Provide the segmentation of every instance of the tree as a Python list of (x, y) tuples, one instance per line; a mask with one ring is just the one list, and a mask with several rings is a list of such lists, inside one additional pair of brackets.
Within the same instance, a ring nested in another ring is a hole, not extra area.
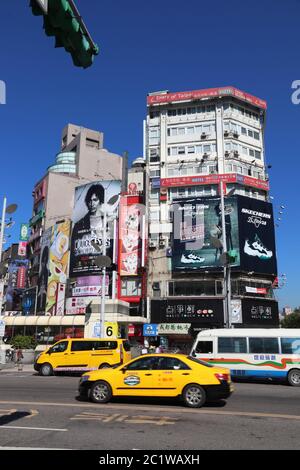
[(300, 328), (300, 307), (299, 307), (295, 309), (294, 312), (286, 316), (281, 322), (281, 326), (284, 328)]

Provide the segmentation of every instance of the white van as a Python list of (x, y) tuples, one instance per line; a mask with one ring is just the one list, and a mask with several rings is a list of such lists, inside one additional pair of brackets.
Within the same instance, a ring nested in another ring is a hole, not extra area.
[(300, 329), (215, 329), (211, 330), (204, 330), (199, 333), (193, 345), (191, 353), (194, 357), (204, 360), (214, 365), (226, 367), (230, 369), (232, 378), (277, 379), (286, 381), (293, 386), (300, 386)]

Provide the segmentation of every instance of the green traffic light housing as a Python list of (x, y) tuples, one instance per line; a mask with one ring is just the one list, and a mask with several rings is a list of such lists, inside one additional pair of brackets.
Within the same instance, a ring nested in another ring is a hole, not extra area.
[(237, 254), (236, 250), (229, 250), (227, 253), (227, 259), (229, 264), (235, 263), (237, 259)]
[(36, 0), (29, 0), (33, 15), (44, 15), (44, 28), (46, 35), (55, 37), (55, 47), (64, 47), (66, 51), (70, 53), (72, 57), (75, 66), (86, 68), (92, 65), (94, 58), (99, 52), (99, 48), (93, 41), (89, 34), (73, 0), (48, 0), (48, 10), (47, 15), (42, 11)]

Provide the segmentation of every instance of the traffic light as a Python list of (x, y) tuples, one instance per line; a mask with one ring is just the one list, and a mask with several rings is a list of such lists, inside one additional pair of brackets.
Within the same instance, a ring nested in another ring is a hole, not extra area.
[(237, 254), (235, 250), (231, 250), (227, 252), (227, 259), (229, 264), (235, 263), (237, 258)]
[(46, 35), (55, 37), (55, 47), (64, 47), (66, 51), (70, 53), (72, 57), (74, 65), (85, 68), (91, 66), (95, 55), (99, 54), (99, 48), (92, 40), (73, 1), (74, 0), (48, 0), (48, 10), (46, 15), (42, 10), (36, 0), (29, 0), (33, 15), (43, 15), (44, 19), (44, 28)]

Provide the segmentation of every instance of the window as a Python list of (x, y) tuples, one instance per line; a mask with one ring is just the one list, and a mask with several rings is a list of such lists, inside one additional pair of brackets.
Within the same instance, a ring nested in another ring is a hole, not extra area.
[(253, 138), (253, 131), (248, 129), (248, 136)]
[(94, 345), (95, 350), (113, 350), (117, 349), (118, 345), (117, 341), (96, 341), (95, 340)]
[(159, 363), (155, 364), (155, 369), (158, 370), (189, 370), (190, 368), (183, 362), (178, 359), (169, 357), (160, 357), (158, 362)]
[(89, 351), (95, 349), (94, 342), (95, 341), (72, 341), (71, 347), (71, 351)]
[(185, 135), (185, 128), (184, 127), (180, 127), (179, 129), (178, 127), (178, 135)]
[(54, 353), (64, 352), (67, 348), (68, 344), (68, 341), (64, 341), (60, 343), (55, 345), (51, 348), (50, 348), (49, 352)]
[(141, 280), (139, 279), (134, 279), (124, 278), (122, 279), (121, 290), (121, 295), (124, 296), (128, 297), (135, 296), (141, 296)]
[(196, 348), (196, 353), (203, 354), (212, 353), (213, 351), (213, 342), (211, 341), (198, 341)]
[(138, 359), (132, 363), (129, 364), (126, 368), (126, 370), (151, 370), (157, 366), (160, 358), (158, 357), (145, 357)]
[(249, 338), (249, 353), (269, 353), (267, 354), (274, 353), (279, 353), (279, 351), (278, 338)]
[(300, 338), (281, 338), (281, 344), (282, 354), (300, 354)]
[(218, 352), (221, 353), (247, 353), (247, 345), (246, 338), (230, 337), (219, 337), (218, 340)]
[(177, 149), (178, 153), (178, 155), (184, 155), (185, 153), (185, 147), (178, 147), (178, 151)]
[(254, 138), (257, 140), (259, 140), (259, 133), (255, 131), (253, 133)]
[(256, 150), (255, 151), (255, 158), (260, 159), (261, 159), (261, 152), (260, 152)]
[(247, 131), (245, 127), (241, 127), (241, 132), (243, 135), (247, 135)]

